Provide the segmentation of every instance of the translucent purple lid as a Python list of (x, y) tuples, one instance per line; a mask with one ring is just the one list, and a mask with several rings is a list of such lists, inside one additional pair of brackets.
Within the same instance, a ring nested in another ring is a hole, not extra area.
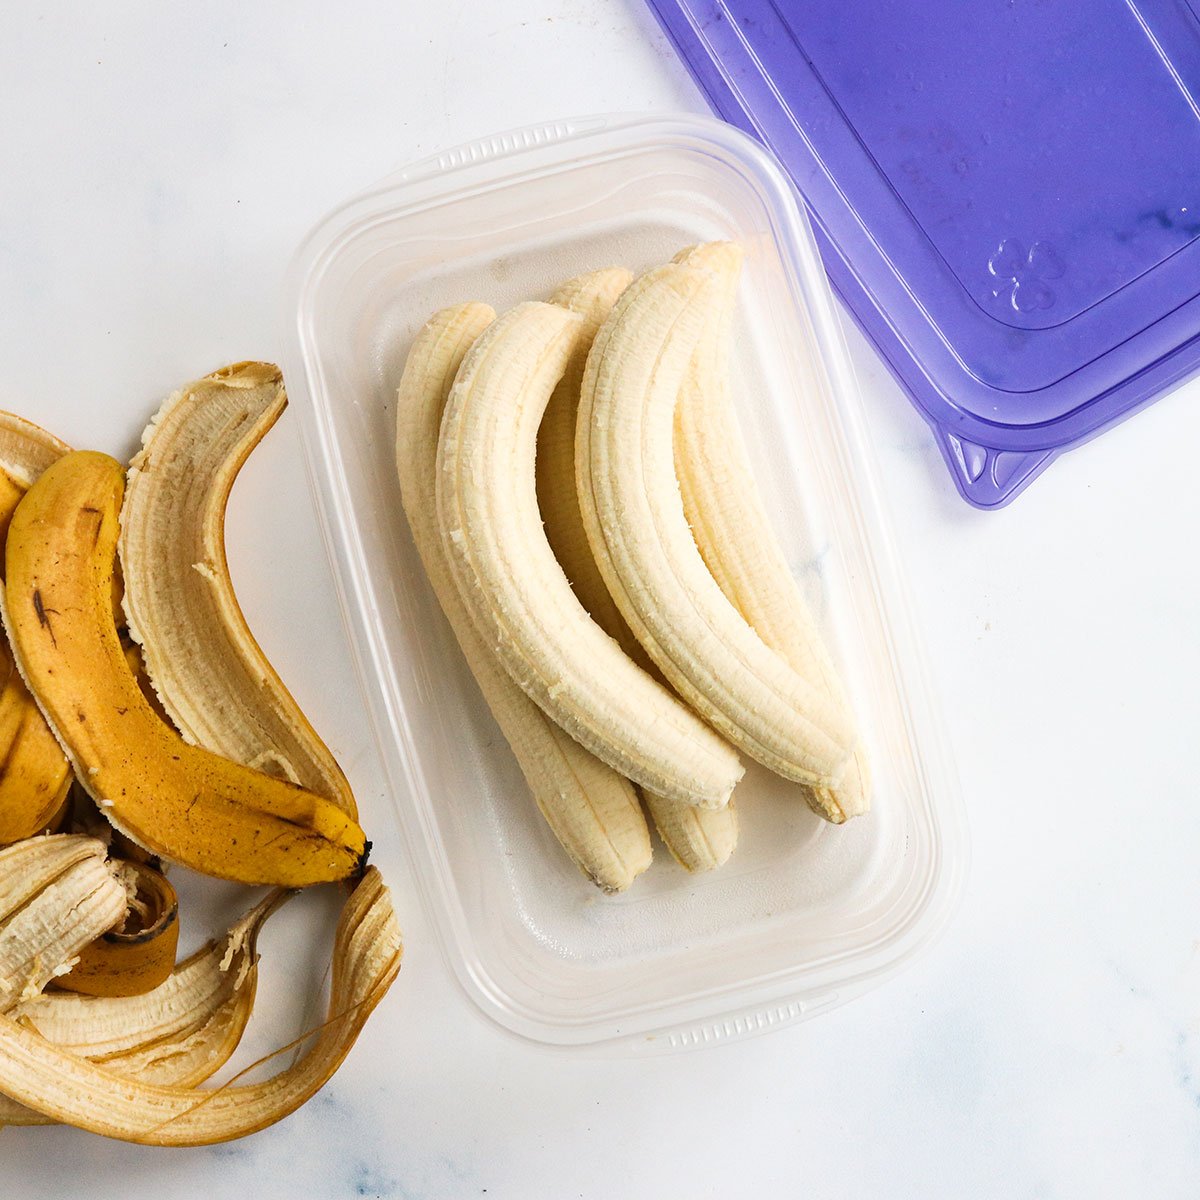
[(1200, 0), (712, 0), (648, 0), (719, 115), (761, 138), (783, 162), (807, 202), (831, 282), (933, 428), (962, 495), (980, 508), (1008, 502), (1060, 453), (1147, 403), (1200, 368), (1200, 58)]

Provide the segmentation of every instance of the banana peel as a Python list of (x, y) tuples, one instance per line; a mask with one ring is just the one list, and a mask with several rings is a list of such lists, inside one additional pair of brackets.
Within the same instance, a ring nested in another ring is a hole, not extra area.
[(125, 918), (127, 890), (107, 862), (103, 842), (70, 834), (30, 839), (0, 852), (0, 1012), (6, 1012), (43, 990), (49, 982), (66, 971), (84, 947)]
[[(69, 765), (13, 664), (6, 645), (0, 637), (0, 778), (0, 846), (8, 845), (42, 831), (57, 828), (66, 812), (70, 780)], [(0, 412), (0, 547), (4, 542), (13, 513), (33, 480), (68, 448), (50, 433), (12, 414)]]
[[(202, 456), (187, 463), (193, 501), (205, 466), (203, 497), (193, 528), (216, 537), (207, 560), (203, 578), (209, 619), (225, 621), (241, 660), (194, 620), (184, 635), (209, 654), (179, 686), (196, 692), (203, 677), (211, 684), (199, 703), (215, 713), (230, 699), (212, 688), (218, 682), (267, 711), (244, 755), (210, 732), (183, 740), (170, 724), (182, 720), (147, 678), (140, 649), (122, 641), (124, 583), (116, 552), (124, 484), (122, 466), (104, 455), (75, 452), (28, 422), (0, 412), (0, 569), (17, 604), (1, 606), (13, 653), (0, 649), (0, 836), (12, 836), (0, 862), (0, 1126), (68, 1123), (149, 1144), (198, 1144), (238, 1137), (271, 1124), (305, 1101), (331, 1076), (398, 970), (401, 946), (390, 898), (375, 870), (362, 873), (367, 849), (345, 778), (275, 675), (246, 628), (225, 570), (222, 529), (225, 500), (242, 461), (277, 416), (285, 399), (277, 370), (264, 384), (273, 394), (249, 422), (248, 437), (231, 446), (206, 420), (216, 410), (207, 400), (169, 446), (150, 435), (172, 428), (166, 406), (146, 435), (156, 454), (176, 458), (186, 442)], [(256, 994), (258, 929), (293, 887), (359, 876), (339, 924), (330, 1019), (318, 1030), (309, 1055), (265, 1084), (200, 1090), (240, 1043)], [(240, 882), (282, 884), (228, 933), (177, 966), (178, 900), (158, 867), (158, 856)], [(160, 510), (162, 478), (145, 491), (158, 554), (131, 560), (136, 581), (172, 583), (163, 561), (175, 517)], [(256, 365), (245, 363), (193, 386), (239, 397)], [(58, 787), (31, 789), (27, 777), (36, 764), (54, 769)], [(103, 833), (30, 837), (64, 821)], [(159, 647), (160, 632), (151, 620), (146, 655)], [(144, 454), (133, 477), (148, 475)]]
[[(8, 525), (19, 501), (31, 485), (45, 469), (71, 448), (52, 434), (33, 423), (12, 413), (0, 411), (0, 546), (7, 533)], [(3, 569), (0, 565), (0, 578)]]
[(17, 665), (83, 785), (113, 826), (156, 855), (211, 875), (244, 883), (297, 887), (349, 878), (361, 871), (368, 847), (360, 826), (332, 802), (308, 790), (188, 744), (153, 712), (128, 664), (111, 612), (111, 592), (125, 471), (119, 462), (99, 452), (75, 451), (55, 461), (32, 486), (12, 518), (6, 549), (7, 583), (3, 617)]
[(235, 761), (286, 778), (330, 800), (353, 818), (358, 812), (346, 778), (256, 642), (239, 607), (225, 558), (224, 525), (228, 498), (242, 464), (283, 412), (288, 400), (279, 368), (267, 363), (241, 361), (185, 386), (163, 404), (142, 435), (143, 446), (130, 465), (121, 519), (120, 559), (124, 580), (123, 604), (131, 637), (142, 646), (146, 672), (167, 713), (186, 740)]
[(117, 859), (124, 863), (145, 864), (157, 870), (162, 868), (161, 860), (118, 831), (104, 818), (88, 793), (75, 781), (72, 786), (68, 800), (68, 831), (94, 837), (104, 842), (108, 848), (110, 859)]
[(58, 743), (24, 684), (5, 646), (0, 645), (0, 673), (4, 680), (0, 695), (0, 845), (13, 844), (55, 825), (65, 814), (71, 782), (70, 768)]
[(0, 1014), (0, 1091), (14, 1100), (45, 1115), (111, 1138), (149, 1145), (197, 1146), (232, 1140), (269, 1126), (298, 1108), (327, 1081), (345, 1057), (373, 1009), (386, 993), (401, 967), (402, 943), (388, 891), (372, 866), (345, 902), (335, 938), (328, 1017), (313, 1034), (310, 1049), (293, 1065), (264, 1082), (208, 1089), (152, 1083), (64, 1049), (10, 1015)]
[(54, 980), (57, 987), (93, 996), (110, 997), (131, 997), (149, 992), (166, 982), (174, 969), (179, 937), (178, 898), (173, 887), (162, 873), (142, 862), (119, 863), (117, 869), (130, 895), (126, 918), (120, 927), (107, 931), (80, 951), (77, 961), (68, 972)]
[(27, 489), (28, 486), (0, 466), (0, 544), (6, 535), (9, 521), (17, 505)]
[[(276, 889), (231, 927), (224, 937), (212, 940), (176, 967), (167, 980), (147, 994), (129, 997), (97, 997), (49, 991), (16, 1007), (13, 1018), (65, 1051), (103, 1065), (109, 1070), (153, 1084), (193, 1088), (209, 1078), (226, 1063), (240, 1042), (253, 1008), (257, 982), (257, 938), (267, 919), (292, 893)], [(0, 1093), (0, 1126), (56, 1124), (54, 1119)]]

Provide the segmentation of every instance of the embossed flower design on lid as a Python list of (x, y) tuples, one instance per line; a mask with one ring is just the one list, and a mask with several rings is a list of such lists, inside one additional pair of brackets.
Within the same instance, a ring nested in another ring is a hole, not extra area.
[(1063, 277), (1066, 268), (1052, 247), (1046, 241), (1035, 241), (1027, 251), (1022, 241), (1015, 238), (1005, 238), (988, 260), (988, 271), (995, 281), (992, 288), (993, 296), (999, 299), (1007, 298), (1014, 310), (1021, 314), (1052, 308), (1056, 297), (1048, 282)]

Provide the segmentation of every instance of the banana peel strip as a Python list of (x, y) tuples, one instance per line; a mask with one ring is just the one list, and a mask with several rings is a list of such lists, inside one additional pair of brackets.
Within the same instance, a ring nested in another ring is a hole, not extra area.
[[(227, 1062), (241, 1040), (253, 1008), (257, 982), (257, 938), (267, 919), (294, 893), (278, 889), (271, 892), (220, 939), (213, 939), (176, 968), (168, 980), (148, 994), (130, 997), (96, 997), (49, 991), (16, 1007), (13, 1017), (65, 1051), (102, 1064), (108, 1069), (152, 1084), (194, 1087), (208, 1079)], [(0, 1093), (0, 1125), (47, 1125), (57, 1121)]]
[(288, 399), (278, 366), (242, 361), (185, 386), (163, 404), (142, 435), (143, 446), (130, 465), (122, 513), (119, 551), (125, 586), (123, 602), (131, 637), (142, 645), (146, 671), (162, 704), (185, 739), (240, 763), (282, 776), (332, 801), (352, 817), (357, 816), (354, 798), (345, 776), (284, 685), (253, 636), (237, 602), (226, 559), (223, 528), (229, 494), (242, 465), (284, 410)]
[(195, 1146), (231, 1140), (261, 1130), (291, 1113), (323, 1086), (344, 1059), (368, 1017), (395, 978), (400, 966), (402, 944), (389, 893), (375, 868), (370, 868), (348, 899), (340, 918), (335, 941), (329, 1015), (306, 1054), (295, 1064), (262, 1083), (225, 1086), (210, 1090), (147, 1083), (62, 1049), (12, 1017), (0, 1014), (0, 1091), (49, 1116), (111, 1138), (151, 1145)]

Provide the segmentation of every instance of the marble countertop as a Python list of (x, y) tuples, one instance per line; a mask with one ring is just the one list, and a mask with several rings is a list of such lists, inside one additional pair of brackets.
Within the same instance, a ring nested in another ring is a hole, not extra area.
[[(1008, 510), (980, 514), (959, 501), (927, 432), (870, 349), (849, 330), (886, 494), (960, 770), (973, 847), (963, 907), (943, 939), (912, 968), (867, 996), (808, 1023), (743, 1043), (649, 1060), (546, 1053), (499, 1033), (476, 1016), (441, 959), (395, 838), (381, 838), (378, 858), (392, 882), (408, 943), (403, 974), (332, 1085), (282, 1125), (229, 1147), (179, 1152), (127, 1147), (65, 1129), (0, 1132), (5, 1200), (51, 1195), (191, 1197), (584, 1200), (722, 1197), (919, 1200), (1193, 1198), (1200, 1190), (1200, 919), (1196, 902), (1200, 813), (1192, 755), (1200, 720), (1199, 558), (1192, 548), (1200, 513), (1191, 460), (1200, 437), (1200, 383), (1194, 383), (1057, 464)], [(127, 455), (158, 397), (220, 361), (280, 354), (282, 276), (300, 236), (332, 205), (407, 161), (495, 130), (589, 112), (704, 110), (701, 99), (638, 0), (443, 0), (442, 4), (250, 5), (223, 1), (193, 6), (67, 4), (11, 10), (0, 45), (0, 401), (79, 444)], [(345, 763), (366, 810), (387, 811), (300, 460), (296, 424), (285, 419), (249, 462), (234, 497), (229, 532), (231, 565), (252, 628)]]

